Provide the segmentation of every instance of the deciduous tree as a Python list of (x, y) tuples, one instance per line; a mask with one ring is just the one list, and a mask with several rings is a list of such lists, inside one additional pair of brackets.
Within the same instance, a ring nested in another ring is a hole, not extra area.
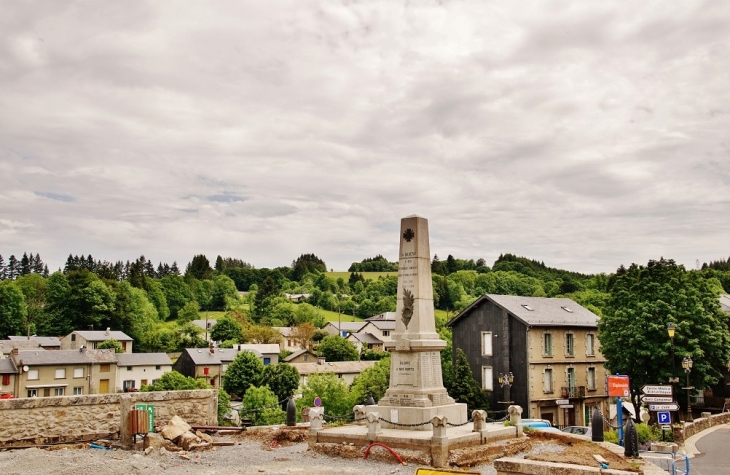
[(223, 388), (230, 394), (235, 394), (242, 398), (245, 396), (247, 390), (252, 386), (259, 386), (260, 384), (264, 369), (264, 365), (254, 353), (246, 351), (241, 351), (227, 368), (226, 374), (223, 380)]
[(318, 353), (328, 361), (359, 361), (359, 354), (357, 348), (354, 344), (342, 337), (330, 335), (324, 338), (317, 348)]

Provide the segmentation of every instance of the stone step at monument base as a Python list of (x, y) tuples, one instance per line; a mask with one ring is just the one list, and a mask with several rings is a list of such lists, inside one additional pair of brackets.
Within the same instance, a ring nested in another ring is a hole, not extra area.
[(424, 422), (429, 421), (435, 416), (439, 415), (447, 418), (448, 423), (456, 425), (465, 423), (468, 419), (467, 412), (467, 405), (463, 403), (454, 403), (454, 404), (426, 407), (396, 406), (389, 406), (377, 405), (365, 406), (365, 414), (378, 413), (380, 418), (384, 419), (394, 424), (381, 420), (381, 426), (388, 429), (422, 431), (432, 431), (433, 427), (430, 423), (421, 425), (408, 426), (412, 424), (420, 424)]

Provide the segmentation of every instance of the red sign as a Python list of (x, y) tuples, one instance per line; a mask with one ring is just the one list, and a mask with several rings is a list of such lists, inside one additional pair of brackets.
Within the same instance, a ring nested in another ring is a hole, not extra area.
[(630, 397), (630, 388), (629, 377), (624, 375), (616, 375), (607, 377), (608, 393), (609, 397)]

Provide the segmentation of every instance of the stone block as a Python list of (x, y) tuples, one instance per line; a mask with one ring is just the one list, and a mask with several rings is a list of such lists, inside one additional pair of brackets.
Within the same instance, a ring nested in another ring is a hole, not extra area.
[(198, 430), (195, 434), (204, 442), (211, 444), (213, 442), (213, 438), (209, 435)]
[(165, 447), (165, 439), (159, 434), (151, 433), (144, 437), (144, 447), (145, 449), (149, 448), (158, 449)]
[(177, 442), (180, 437), (185, 433), (191, 431), (191, 426), (188, 424), (181, 418), (175, 415), (162, 430), (161, 433), (164, 438), (172, 441)]
[(178, 440), (177, 444), (185, 451), (189, 451), (193, 445), (201, 443), (201, 439), (191, 432), (186, 432), (181, 434)]

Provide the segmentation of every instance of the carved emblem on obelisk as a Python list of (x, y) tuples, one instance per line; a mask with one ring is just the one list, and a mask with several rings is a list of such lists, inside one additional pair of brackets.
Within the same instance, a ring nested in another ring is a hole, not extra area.
[(412, 293), (409, 289), (404, 289), (403, 295), (403, 299), (402, 320), (407, 329), (413, 315), (414, 309), (414, 298)]
[(412, 229), (409, 228), (404, 232), (403, 237), (407, 242), (411, 242), (412, 240), (415, 236), (415, 234)]

